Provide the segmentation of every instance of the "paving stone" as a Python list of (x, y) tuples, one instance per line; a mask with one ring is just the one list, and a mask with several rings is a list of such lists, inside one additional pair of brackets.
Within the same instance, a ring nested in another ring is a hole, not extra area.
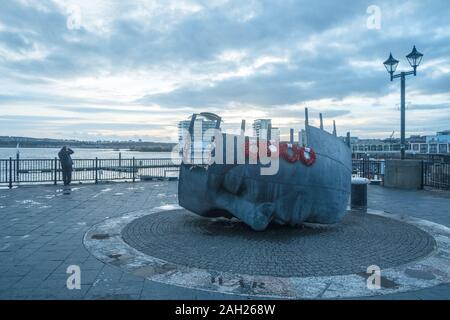
[[(166, 204), (177, 204), (177, 183), (159, 181), (140, 183), (117, 183), (93, 185), (87, 184), (76, 185), (77, 190), (67, 197), (61, 195), (61, 186), (21, 186), (12, 190), (0, 189), (3, 208), (0, 211), (0, 299), (186, 299), (247, 299), (250, 297), (236, 296), (189, 289), (161, 284), (123, 273), (116, 268), (105, 265), (87, 252), (82, 243), (85, 232), (92, 226), (109, 217), (117, 217), (132, 211), (152, 208)], [(450, 227), (450, 193), (435, 191), (410, 191), (391, 189), (368, 185), (368, 202), (370, 208), (393, 213), (408, 215), (436, 222)], [(443, 285), (405, 294), (385, 295), (380, 299), (450, 299), (450, 285)], [(79, 264), (81, 268), (82, 278), (82, 290), (68, 290), (65, 286), (68, 275), (66, 271), (68, 264)], [(265, 267), (272, 272), (283, 273), (283, 267), (275, 263), (269, 267), (259, 264), (253, 264), (243, 259), (231, 259), (226, 267), (248, 268), (256, 271)], [(397, 259), (403, 259), (415, 254), (420, 254), (430, 243), (406, 236), (397, 238), (402, 243), (416, 240), (417, 250), (405, 251), (403, 255), (399, 254)], [(317, 262), (312, 255), (308, 265), (303, 269), (310, 273), (318, 269), (325, 273), (331, 270)], [(214, 261), (205, 256), (198, 260), (209, 267), (214, 266)], [(43, 208), (29, 206), (24, 200), (32, 200), (42, 203)], [(244, 253), (255, 259), (253, 248), (248, 248)], [(288, 255), (296, 252), (286, 248), (280, 254)], [(339, 256), (334, 252), (329, 255), (338, 262)], [(385, 263), (395, 263), (397, 257), (391, 257)], [(165, 198), (156, 196), (161, 193), (169, 195)], [(293, 268), (293, 272), (301, 272), (301, 268)], [(116, 193), (123, 193), (123, 196), (112, 196)], [(351, 260), (351, 264), (356, 264), (358, 260)], [(396, 248), (397, 243), (393, 243), (391, 248)], [(209, 250), (208, 254), (213, 254), (215, 250)], [(377, 258), (384, 257), (381, 253)], [(100, 192), (106, 189), (111, 191)]]
[(141, 217), (128, 224), (122, 231), (122, 237), (129, 245), (146, 254), (173, 263), (201, 269), (210, 269), (218, 271), (233, 271), (234, 273), (283, 277), (292, 277), (327, 276), (364, 273), (368, 266), (375, 264), (384, 269), (404, 264), (426, 256), (434, 250), (436, 243), (429, 234), (410, 224), (376, 215), (362, 215), (351, 212), (346, 215), (341, 223), (326, 230), (313, 228), (294, 228), (286, 226), (272, 225), (264, 232), (254, 232), (242, 222), (223, 219), (213, 220), (200, 217), (182, 209), (181, 210), (163, 211)]

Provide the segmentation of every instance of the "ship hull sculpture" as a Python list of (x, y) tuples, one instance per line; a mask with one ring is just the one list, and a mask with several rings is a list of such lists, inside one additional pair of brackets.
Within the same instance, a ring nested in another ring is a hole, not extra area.
[[(203, 217), (236, 217), (256, 231), (265, 230), (270, 223), (294, 226), (300, 226), (305, 222), (321, 224), (334, 224), (340, 221), (345, 214), (351, 186), (351, 153), (349, 145), (337, 137), (335, 131), (331, 134), (321, 129), (309, 125), (306, 119), (305, 131), (307, 139), (307, 146), (280, 143), (276, 151), (279, 155), (278, 172), (272, 175), (261, 175), (261, 163), (251, 164), (250, 157), (255, 156), (249, 149), (249, 141), (246, 137), (245, 164), (224, 164), (196, 165), (183, 160), (180, 167), (178, 198), (180, 206)], [(223, 141), (229, 141), (230, 135), (224, 135)], [(190, 132), (196, 117), (192, 117)], [(223, 147), (225, 157), (226, 146)], [(270, 146), (267, 150), (273, 150)]]

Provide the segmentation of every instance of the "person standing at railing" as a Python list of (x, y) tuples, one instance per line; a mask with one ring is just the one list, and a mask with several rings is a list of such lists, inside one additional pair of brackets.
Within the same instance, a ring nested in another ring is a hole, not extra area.
[(66, 146), (63, 146), (61, 150), (59, 151), (58, 156), (60, 160), (62, 171), (64, 186), (69, 186), (71, 182), (72, 173), (73, 167), (73, 161), (70, 155), (74, 153), (74, 151)]

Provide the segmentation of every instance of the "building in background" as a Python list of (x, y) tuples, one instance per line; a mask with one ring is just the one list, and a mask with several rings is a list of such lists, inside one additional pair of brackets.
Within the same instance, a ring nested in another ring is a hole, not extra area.
[(267, 139), (267, 134), (270, 129), (271, 131), (270, 136), (271, 140), (280, 140), (280, 129), (277, 127), (272, 127), (272, 120), (270, 119), (257, 119), (253, 122), (252, 126), (253, 130), (253, 137), (256, 138), (263, 139)]
[(280, 141), (280, 129), (277, 127), (272, 127), (271, 136), (271, 141), (275, 140)]
[(416, 135), (412, 135), (409, 139), (410, 150), (412, 153), (423, 154), (427, 154), (428, 152), (428, 147), (426, 143), (426, 137), (424, 136)]
[(252, 126), (253, 128), (253, 136), (262, 139), (267, 139), (267, 135), (266, 135), (268, 131), (272, 126), (271, 119), (255, 119)]
[[(360, 139), (357, 137), (351, 137), (351, 147), (353, 153), (380, 152), (386, 153), (393, 152), (400, 152), (400, 139), (389, 138), (387, 139)], [(407, 149), (408, 151), (408, 146)]]
[[(214, 132), (216, 125), (215, 121), (207, 120), (203, 118), (199, 117), (195, 120), (193, 131), (193, 134), (191, 138), (191, 156), (194, 158), (204, 158), (205, 152), (209, 152), (211, 148), (211, 143)], [(179, 150), (181, 150), (186, 144), (191, 120), (183, 120), (178, 123), (178, 136)]]
[[(437, 132), (436, 135), (428, 136), (412, 135), (407, 139), (406, 152), (413, 154), (432, 154), (430, 155), (438, 154), (445, 155), (450, 154), (450, 130), (444, 130), (446, 131)], [(359, 139), (356, 137), (352, 137), (351, 141), (352, 151), (355, 154), (362, 153), (395, 153), (400, 151), (400, 139), (393, 138), (381, 139)]]
[(185, 138), (189, 131), (190, 121), (191, 120), (183, 120), (178, 123), (178, 141), (180, 146), (182, 147), (184, 144)]
[(437, 134), (433, 136), (426, 136), (426, 144), (428, 149), (428, 153), (431, 154), (443, 154), (450, 153), (450, 130), (445, 130), (447, 131), (437, 132)]

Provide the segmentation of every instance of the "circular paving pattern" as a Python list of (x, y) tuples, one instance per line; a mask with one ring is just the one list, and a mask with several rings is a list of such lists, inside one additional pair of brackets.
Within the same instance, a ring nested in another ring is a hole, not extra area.
[(283, 277), (329, 276), (361, 273), (365, 273), (369, 265), (376, 265), (383, 269), (401, 265), (424, 257), (433, 251), (436, 243), (432, 236), (415, 226), (399, 221), (376, 215), (353, 213), (347, 214), (343, 221), (335, 226), (327, 228), (295, 228), (273, 225), (264, 232), (254, 232), (239, 220), (215, 219), (206, 219), (181, 209), (159, 212), (136, 219), (127, 225), (122, 232), (123, 240), (132, 247), (148, 255), (173, 263), (190, 267), (226, 272)]
[[(298, 298), (340, 298), (379, 295), (417, 290), (450, 282), (450, 228), (426, 220), (367, 209), (367, 212), (350, 212), (339, 225), (328, 227), (309, 226), (302, 229), (277, 226), (272, 226), (264, 232), (254, 232), (236, 220), (206, 219), (190, 213), (175, 205), (165, 205), (157, 208), (132, 212), (122, 216), (108, 219), (90, 228), (84, 238), (84, 245), (96, 257), (106, 263), (156, 282), (199, 290), (258, 297)], [(380, 286), (373, 288), (373, 272), (378, 266), (380, 270)]]

